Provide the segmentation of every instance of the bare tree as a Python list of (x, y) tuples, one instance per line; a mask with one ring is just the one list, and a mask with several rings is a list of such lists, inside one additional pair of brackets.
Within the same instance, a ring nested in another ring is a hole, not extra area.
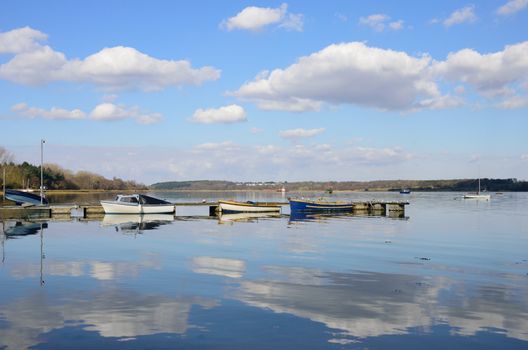
[(13, 154), (6, 149), (4, 147), (0, 146), (0, 164), (6, 164), (12, 162), (13, 162), (14, 158)]

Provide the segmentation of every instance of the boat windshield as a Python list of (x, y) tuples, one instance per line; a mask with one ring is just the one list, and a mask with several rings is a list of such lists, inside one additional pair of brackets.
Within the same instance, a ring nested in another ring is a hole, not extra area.
[(128, 203), (138, 203), (138, 199), (134, 196), (118, 196), (118, 201)]

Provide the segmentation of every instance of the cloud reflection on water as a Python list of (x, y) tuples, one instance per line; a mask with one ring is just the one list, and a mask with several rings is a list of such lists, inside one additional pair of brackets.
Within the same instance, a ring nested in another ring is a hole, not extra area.
[(217, 302), (211, 299), (200, 297), (182, 297), (172, 298), (160, 295), (144, 294), (126, 290), (114, 289), (108, 289), (97, 292), (81, 292), (69, 295), (60, 301), (41, 290), (26, 297), (2, 306), (0, 310), (0, 319), (7, 321), (7, 327), (0, 329), (1, 344), (10, 349), (26, 349), (40, 343), (41, 335), (66, 326), (77, 324), (87, 331), (95, 331), (104, 337), (133, 337), (163, 333), (170, 333), (183, 334), (191, 327), (188, 322), (192, 306), (196, 305), (206, 309), (217, 306)]
[(200, 256), (198, 257), (193, 257), (191, 262), (192, 266), (192, 271), (196, 273), (203, 274), (217, 275), (232, 278), (241, 278), (245, 271), (245, 262), (241, 260), (233, 259), (221, 258), (217, 258), (205, 256)]
[[(161, 264), (159, 258), (156, 254), (147, 254), (139, 260), (131, 262), (125, 261), (100, 261), (96, 260), (90, 261), (68, 261), (50, 260), (46, 259), (44, 262), (44, 274), (47, 276), (57, 276), (80, 277), (88, 275), (99, 280), (113, 280), (120, 277), (137, 277), (142, 269), (161, 269)], [(41, 266), (37, 263), (20, 262), (10, 265), (10, 275), (19, 279), (35, 277), (39, 275)]]
[(498, 285), (483, 286), (476, 288), (445, 277), (429, 277), (424, 281), (415, 276), (374, 272), (349, 273), (328, 273), (324, 274), (317, 270), (271, 266), (266, 269), (274, 274), (281, 273), (280, 280), (243, 281), (234, 297), (249, 305), (260, 308), (269, 309), (277, 313), (286, 313), (325, 324), (329, 328), (340, 330), (345, 337), (365, 338), (386, 335), (399, 335), (408, 333), (408, 329), (417, 327), (427, 330), (438, 324), (449, 324), (454, 334), (463, 335), (474, 335), (479, 331), (499, 330), (509, 337), (522, 340), (528, 340), (528, 296), (521, 291)]

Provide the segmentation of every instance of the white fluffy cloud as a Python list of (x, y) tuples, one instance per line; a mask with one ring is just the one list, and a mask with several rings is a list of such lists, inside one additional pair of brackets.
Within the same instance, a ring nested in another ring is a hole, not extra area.
[(102, 103), (98, 105), (94, 108), (90, 114), (90, 117), (95, 120), (100, 120), (104, 121), (125, 119), (131, 117), (130, 111), (124, 107), (116, 105), (112, 103), (106, 103)]
[(123, 105), (119, 105), (112, 103), (106, 102), (98, 105), (91, 111), (90, 116), (91, 119), (101, 121), (109, 121), (127, 119), (135, 119), (138, 123), (143, 124), (151, 124), (159, 122), (163, 119), (161, 114), (157, 113), (143, 113), (137, 106), (129, 107)]
[(504, 109), (511, 109), (528, 108), (528, 96), (522, 96), (516, 95), (507, 98), (497, 104), (497, 107)]
[(137, 123), (144, 124), (152, 124), (157, 123), (163, 120), (162, 114), (156, 113), (144, 113), (137, 106), (129, 107), (108, 102), (104, 102), (96, 106), (89, 114), (79, 109), (68, 110), (61, 108), (53, 107), (49, 110), (41, 108), (28, 106), (26, 103), (19, 103), (11, 107), (12, 111), (26, 118), (40, 118), (56, 120), (58, 119), (67, 120), (75, 120), (84, 119), (88, 117), (93, 120), (98, 121), (106, 121), (128, 119), (134, 119)]
[(279, 133), (282, 138), (291, 139), (308, 138), (313, 137), (322, 133), (325, 131), (325, 128), (308, 129), (298, 128), (297, 129), (293, 129), (281, 131)]
[(39, 47), (39, 43), (38, 45), (37, 42), (47, 40), (47, 35), (39, 31), (33, 29), (29, 27), (24, 27), (5, 32), (0, 34), (0, 53), (8, 53), (15, 54), (33, 50)]
[(388, 24), (390, 29), (395, 30), (399, 30), (403, 29), (403, 25), (404, 21), (402, 20), (399, 20), (391, 22)]
[(445, 96), (441, 96), (428, 99), (424, 99), (418, 102), (416, 106), (415, 110), (426, 109), (437, 110), (451, 108), (459, 107), (465, 104), (460, 97), (455, 97), (447, 95)]
[(423, 98), (439, 97), (438, 88), (429, 72), (431, 58), (427, 55), (413, 57), (404, 52), (370, 47), (360, 42), (352, 42), (331, 45), (318, 52), (301, 58), (294, 64), (284, 69), (276, 69), (267, 75), (260, 74), (255, 80), (247, 83), (231, 94), (243, 99), (254, 101), (260, 109), (298, 111), (317, 110), (323, 102), (335, 104), (353, 104), (389, 110), (403, 110), (410, 109)]
[(444, 26), (449, 27), (453, 25), (471, 22), (473, 22), (478, 18), (474, 12), (475, 8), (472, 4), (471, 6), (467, 6), (463, 8), (455, 10), (450, 16), (443, 21)]
[(207, 80), (215, 80), (219, 78), (220, 71), (211, 67), (205, 67), (198, 69), (193, 69), (189, 61), (182, 60), (178, 61), (155, 59), (133, 48), (120, 46), (111, 48), (106, 48), (82, 60), (71, 61), (64, 67), (63, 74), (72, 80), (82, 82), (89, 82), (115, 90), (128, 89), (139, 89), (147, 91), (158, 90), (168, 86), (189, 85), (198, 85)]
[(382, 31), (385, 27), (385, 22), (390, 18), (386, 15), (382, 14), (374, 14), (366, 17), (362, 17), (360, 18), (359, 23), (362, 25), (368, 26), (372, 28), (377, 31)]
[(55, 51), (50, 47), (40, 43), (48, 37), (43, 33), (27, 27), (0, 34), (0, 52), (9, 53), (15, 55), (7, 62), (0, 65), (0, 78), (22, 84), (34, 85), (43, 84), (54, 81), (65, 81), (83, 83), (91, 83), (108, 90), (121, 90), (128, 89), (148, 91), (159, 90), (169, 86), (198, 85), (209, 80), (217, 80), (220, 76), (220, 70), (212, 67), (192, 68), (191, 63), (185, 60), (164, 60), (151, 57), (133, 48), (120, 46), (104, 49), (83, 59), (67, 59), (63, 53)]
[(390, 16), (383, 14), (373, 14), (366, 17), (361, 17), (359, 20), (359, 24), (370, 27), (376, 31), (382, 31), (387, 28), (394, 30), (398, 30), (403, 29), (403, 20), (389, 22)]
[(28, 118), (60, 119), (64, 120), (73, 119), (83, 119), (86, 117), (86, 113), (78, 109), (70, 110), (65, 109), (61, 108), (53, 107), (49, 110), (34, 107), (30, 107), (25, 103), (20, 103), (15, 105), (11, 108), (13, 112)]
[(500, 15), (510, 15), (518, 12), (524, 9), (528, 6), (528, 0), (510, 0), (505, 4), (497, 9), (497, 13)]
[(235, 104), (225, 106), (218, 108), (202, 109), (198, 109), (194, 112), (193, 116), (190, 120), (197, 123), (211, 124), (214, 123), (234, 123), (243, 122), (247, 120), (246, 115), (244, 108)]
[[(299, 58), (297, 62), (283, 69), (261, 72), (253, 80), (242, 85), (239, 89), (228, 94), (254, 102), (260, 109), (299, 112), (319, 110), (323, 104), (348, 104), (378, 108), (382, 110), (405, 111), (414, 111), (422, 109), (441, 109), (458, 107), (465, 104), (461, 97), (453, 96), (453, 92), (460, 94), (462, 82), (466, 87), (472, 86), (476, 92), (486, 98), (494, 98), (501, 96), (525, 95), (521, 90), (525, 89), (528, 83), (528, 41), (507, 46), (501, 51), (493, 53), (480, 53), (472, 49), (465, 49), (452, 53), (443, 61), (436, 61), (426, 54), (416, 57), (411, 56), (405, 52), (371, 47), (358, 42), (334, 44), (310, 55)], [(450, 92), (441, 92), (438, 83), (443, 80), (460, 84)], [(519, 108), (525, 105), (518, 98), (503, 102), (502, 108)]]
[(237, 29), (241, 30), (258, 31), (270, 25), (275, 24), (286, 29), (298, 31), (303, 31), (303, 16), (300, 14), (295, 14), (287, 13), (288, 4), (284, 3), (277, 8), (270, 8), (250, 6), (245, 8), (235, 16), (223, 21), (220, 25), (223, 28), (229, 31)]
[(528, 80), (528, 41), (512, 45), (506, 46), (504, 50), (497, 52), (487, 54), (483, 54), (471, 49), (465, 49), (449, 54), (445, 61), (436, 63), (434, 67), (435, 73), (444, 78), (453, 81), (468, 83), (475, 87), (479, 92), (489, 97), (500, 95), (510, 94), (515, 84)]

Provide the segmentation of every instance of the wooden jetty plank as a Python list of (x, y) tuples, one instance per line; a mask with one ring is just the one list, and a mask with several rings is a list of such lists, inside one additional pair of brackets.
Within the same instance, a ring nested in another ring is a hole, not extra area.
[(46, 206), (20, 207), (22, 206), (6, 206), (4, 207), (0, 207), (0, 219), (24, 219), (47, 218), (51, 218), (51, 209)]

